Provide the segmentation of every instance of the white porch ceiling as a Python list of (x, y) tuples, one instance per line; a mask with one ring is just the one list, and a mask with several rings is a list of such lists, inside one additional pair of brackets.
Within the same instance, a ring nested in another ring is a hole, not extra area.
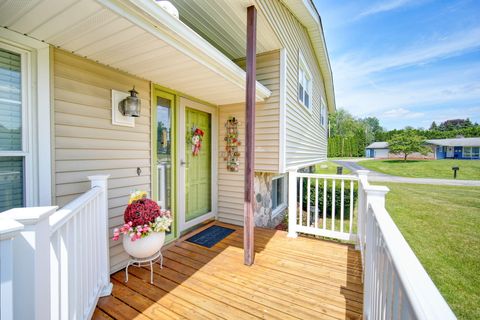
[[(236, 59), (245, 57), (246, 47), (246, 8), (250, 2), (246, 0), (170, 0), (179, 11), (181, 21), (182, 21), (217, 47), (222, 52), (232, 59)], [(273, 30), (264, 16), (259, 10), (257, 17), (257, 53), (261, 53), (275, 50), (281, 48), (281, 45)]]
[[(0, 0), (0, 25), (9, 29), (21, 33), (84, 57), (154, 82), (167, 87), (217, 105), (241, 102), (245, 100), (245, 72), (219, 51), (184, 24), (171, 16), (150, 0), (130, 0), (79, 0)], [(257, 99), (262, 100), (270, 95), (270, 91), (257, 82)]]

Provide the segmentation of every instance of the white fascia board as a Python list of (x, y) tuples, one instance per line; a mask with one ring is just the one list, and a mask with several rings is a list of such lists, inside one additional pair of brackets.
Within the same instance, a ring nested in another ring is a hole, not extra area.
[[(172, 16), (153, 1), (131, 0), (95, 0), (99, 3), (170, 45), (184, 54), (236, 85), (242, 89), (246, 89), (246, 72), (229, 59), (221, 52), (179, 20)], [(256, 86), (256, 100), (262, 101), (271, 96), (271, 91), (257, 81)]]

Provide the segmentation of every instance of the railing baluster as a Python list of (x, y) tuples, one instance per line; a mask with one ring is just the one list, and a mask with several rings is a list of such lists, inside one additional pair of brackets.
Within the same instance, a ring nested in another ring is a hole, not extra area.
[(60, 303), (61, 299), (60, 282), (60, 276), (59, 278), (60, 270), (60, 251), (58, 230), (50, 236), (50, 276), (51, 286), (50, 290), (51, 300), (51, 319), (60, 319)]
[(310, 200), (311, 182), (310, 178), (307, 178), (307, 191), (306, 189), (307, 197), (307, 220), (306, 224), (309, 228), (311, 226), (310, 221), (311, 220), (310, 213)]
[(342, 232), (343, 234), (344, 228), (344, 188), (345, 190), (344, 184), (344, 180), (341, 180), (341, 203), (340, 208), (341, 212), (340, 217), (341, 222), (340, 225), (340, 232)]
[(58, 231), (60, 242), (61, 249), (60, 252), (60, 302), (61, 308), (60, 313), (61, 319), (67, 319), (69, 310), (69, 281), (69, 262), (68, 264), (69, 256), (69, 250), (67, 240), (68, 235), (67, 232), (68, 221), (67, 224), (61, 227)]
[(315, 178), (315, 227), (317, 230), (318, 226), (318, 178)]
[(331, 221), (332, 219), (331, 226), (331, 230), (334, 231), (335, 229), (335, 211), (336, 207), (335, 202), (335, 195), (336, 190), (335, 186), (336, 180), (334, 179), (332, 179), (332, 189), (331, 194), (332, 194), (331, 213)]
[(324, 178), (323, 198), (323, 229), (326, 230), (327, 216), (327, 191), (328, 193), (327, 184), (327, 180), (328, 179)]
[[(101, 275), (99, 271), (99, 250), (98, 246), (94, 245), (93, 248), (94, 253), (93, 258), (94, 269), (95, 279), (94, 286), (96, 292), (101, 283)], [(93, 244), (97, 243), (99, 239), (99, 235), (103, 233), (101, 230), (101, 224), (96, 224), (96, 230), (95, 234), (93, 238)], [(100, 208), (99, 204), (100, 202), (98, 197), (94, 201), (94, 211), (92, 212), (99, 212)]]
[[(89, 269), (92, 264), (92, 253), (91, 248), (93, 247), (92, 242), (92, 237), (87, 237), (87, 242), (86, 240), (87, 248), (87, 254), (88, 256), (86, 260), (88, 267)], [(89, 202), (85, 207), (83, 212), (87, 226), (91, 226), (92, 225), (90, 219), (90, 214), (92, 210), (92, 202)], [(87, 284), (88, 282), (87, 292), (86, 296), (88, 297), (87, 301), (87, 305), (91, 304), (90, 303), (91, 296), (93, 291), (93, 277), (88, 275), (87, 280), (88, 278)], [(88, 268), (84, 271), (87, 272)]]
[(350, 180), (350, 203), (349, 226), (349, 233), (352, 234), (353, 234), (353, 229), (354, 211), (354, 181), (352, 180)]
[(303, 177), (300, 177), (300, 181), (299, 202), (299, 225), (302, 226), (303, 224)]
[(70, 293), (69, 310), (69, 314), (68, 318), (71, 319), (75, 318), (77, 307), (77, 289), (78, 291), (77, 268), (78, 259), (77, 252), (77, 243), (76, 238), (77, 218), (75, 215), (69, 225), (69, 249), (71, 253), (70, 256), (70, 262), (72, 269), (69, 275), (69, 287)]

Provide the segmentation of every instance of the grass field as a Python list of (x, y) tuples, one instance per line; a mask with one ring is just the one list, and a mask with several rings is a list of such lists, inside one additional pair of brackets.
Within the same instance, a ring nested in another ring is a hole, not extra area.
[(480, 192), (480, 187), (465, 187), (380, 183), (388, 186), (391, 190), (387, 195), (387, 209), (409, 244), (459, 319), (480, 319)]
[[(322, 174), (336, 174), (338, 165), (335, 163), (328, 161), (320, 163), (319, 163), (315, 165), (315, 173)], [(349, 174), (351, 171), (346, 168), (343, 168), (343, 174)]]
[(455, 166), (461, 167), (457, 174), (457, 179), (470, 180), (480, 180), (480, 160), (409, 160), (405, 162), (402, 160), (366, 160), (358, 162), (358, 164), (364, 167), (379, 172), (399, 176), (419, 178), (432, 178), (453, 179), (453, 174), (452, 167)]

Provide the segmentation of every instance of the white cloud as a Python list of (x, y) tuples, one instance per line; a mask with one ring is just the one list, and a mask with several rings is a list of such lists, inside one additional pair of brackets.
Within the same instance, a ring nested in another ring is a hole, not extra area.
[(394, 10), (405, 6), (415, 2), (416, 1), (410, 0), (393, 0), (391, 1), (381, 2), (374, 5), (368, 8), (359, 14), (357, 18), (359, 18), (384, 12), (386, 12)]
[(440, 39), (432, 39), (429, 43), (423, 42), (404, 49), (396, 53), (389, 52), (383, 56), (371, 57), (366, 57), (356, 52), (339, 58), (334, 65), (334, 75), (340, 79), (363, 76), (396, 68), (402, 68), (417, 65), (423, 65), (427, 63), (455, 56), (480, 48), (480, 26), (469, 30), (465, 30), (445, 36)]
[[(400, 119), (417, 119), (433, 116), (428, 114), (420, 115), (418, 108), (443, 105), (450, 103), (460, 105), (468, 101), (480, 101), (480, 62), (475, 62), (459, 65), (442, 64), (441, 67), (424, 65), (429, 62), (463, 54), (470, 51), (480, 49), (480, 27), (444, 36), (441, 40), (425, 42), (421, 44), (412, 45), (395, 54), (385, 54), (371, 58), (358, 52), (353, 53), (334, 61), (333, 66), (337, 106), (345, 108), (357, 116), (376, 115), (382, 115), (391, 122), (395, 120), (395, 115)], [(404, 110), (409, 111), (414, 110), (414, 113), (407, 114)], [(405, 67), (411, 67), (401, 71)]]
[(421, 117), (425, 114), (421, 112), (413, 112), (404, 108), (394, 108), (396, 109), (391, 109), (382, 113), (379, 117), (381, 119), (395, 119), (399, 118), (408, 119), (412, 119)]

